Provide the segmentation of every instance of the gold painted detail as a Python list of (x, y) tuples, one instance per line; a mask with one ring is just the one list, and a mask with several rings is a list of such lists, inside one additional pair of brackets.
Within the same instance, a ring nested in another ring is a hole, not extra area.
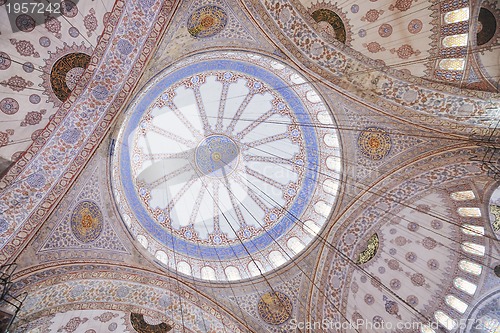
[(276, 292), (269, 292), (262, 295), (258, 303), (258, 310), (259, 314), (264, 321), (269, 324), (278, 325), (282, 324), (291, 317), (292, 311), (292, 304), (288, 296), (280, 292), (274, 291)]
[(378, 249), (379, 245), (379, 239), (377, 234), (375, 232), (370, 238), (367, 245), (366, 249), (359, 254), (359, 257), (357, 261), (358, 264), (364, 264), (371, 260), (375, 255)]

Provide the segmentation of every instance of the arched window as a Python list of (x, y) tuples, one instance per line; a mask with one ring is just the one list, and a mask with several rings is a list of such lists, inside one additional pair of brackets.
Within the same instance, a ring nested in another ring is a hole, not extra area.
[(420, 329), (421, 333), (436, 333), (434, 329), (433, 329), (428, 325), (424, 324), (426, 325), (422, 325)]
[(306, 221), (305, 221), (303, 226), (304, 230), (313, 236), (317, 235), (320, 231), (321, 228), (312, 220), (308, 220)]
[(334, 181), (331, 179), (326, 179), (323, 183), (323, 187), (324, 191), (330, 194), (335, 195), (337, 194), (339, 183)]
[(184, 261), (179, 261), (177, 265), (177, 271), (184, 274), (189, 275), (191, 275), (191, 267), (188, 263)]
[(481, 245), (474, 243), (468, 242), (464, 242), (462, 245), (462, 249), (466, 252), (479, 256), (484, 256), (485, 252), (485, 247), (482, 245)]
[(459, 263), (459, 268), (464, 271), (471, 274), (478, 276), (481, 274), (482, 270), (482, 265), (466, 260), (461, 260)]
[(340, 162), (340, 158), (336, 156), (329, 156), (326, 160), (326, 164), (328, 168), (336, 173), (340, 173), (341, 164)]
[(442, 45), (445, 47), (453, 47), (466, 46), (468, 41), (468, 34), (462, 34), (458, 35), (446, 36), (442, 41)]
[(458, 277), (454, 279), (454, 284), (456, 288), (467, 293), (467, 294), (474, 295), (475, 292), (477, 288), (477, 286), (471, 282), (468, 281), (460, 277)]
[(327, 133), (329, 134), (325, 134), (325, 137), (324, 135), (323, 140), (327, 146), (328, 145), (330, 147), (337, 147), (338, 145), (338, 139), (336, 135), (332, 133)]
[(462, 226), (462, 232), (469, 235), (476, 236), (483, 236), (485, 232), (485, 231), (484, 227), (471, 225), (470, 224), (466, 224)]
[(216, 274), (215, 270), (211, 267), (209, 266), (205, 266), (201, 268), (201, 277), (202, 279), (211, 280), (217, 280)]
[(305, 245), (296, 237), (292, 237), (287, 241), (287, 245), (290, 250), (295, 254), (297, 254), (301, 252), (304, 249)]
[(460, 313), (465, 313), (466, 309), (467, 311), (468, 305), (466, 303), (456, 297), (452, 295), (447, 295), (445, 298), (445, 302), (451, 307)]
[(461, 207), (457, 210), (459, 214), (460, 215), (466, 217), (481, 217), (481, 212), (479, 208), (475, 207)]
[(162, 263), (166, 265), (168, 264), (168, 258), (167, 254), (163, 251), (160, 250), (156, 252), (155, 257)]
[(251, 276), (258, 276), (265, 272), (264, 268), (260, 261), (254, 260), (247, 265), (250, 275)]
[(449, 70), (463, 70), (465, 66), (465, 59), (461, 58), (453, 58), (449, 59), (442, 59), (439, 63), (439, 67), (440, 69)]
[(269, 260), (271, 264), (274, 268), (276, 268), (280, 266), (286, 262), (286, 260), (282, 253), (278, 251), (271, 251), (269, 255)]
[(442, 311), (436, 311), (434, 315), (439, 324), (440, 324), (448, 330), (456, 329), (457, 325), (456, 321), (451, 318), (446, 314)]
[(448, 24), (469, 20), (469, 9), (468, 7), (464, 7), (450, 12), (447, 12), (444, 16), (444, 20), (446, 24)]
[(237, 268), (233, 266), (229, 266), (225, 268), (225, 273), (228, 281), (229, 280), (237, 280), (241, 279), (241, 276), (239, 271), (238, 268)]
[(143, 235), (138, 235), (137, 238), (138, 242), (145, 248), (147, 249), (148, 247), (149, 242), (148, 242), (147, 238)]
[(331, 207), (325, 203), (326, 202), (319, 200), (321, 201), (316, 202), (314, 206), (314, 209), (316, 212), (324, 217), (328, 217), (330, 213), (331, 209)]
[(475, 199), (475, 195), (473, 191), (469, 190), (468, 191), (464, 191), (454, 192), (450, 195), (453, 200), (458, 201), (464, 201), (471, 200)]

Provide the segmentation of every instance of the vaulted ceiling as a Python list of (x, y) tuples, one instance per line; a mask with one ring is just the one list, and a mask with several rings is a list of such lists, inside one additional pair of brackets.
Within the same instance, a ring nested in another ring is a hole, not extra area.
[(469, 332), (478, 319), (494, 325), (499, 289), (494, 269), (500, 264), (498, 194), (499, 95), (498, 4), (493, 1), (311, 1), (307, 0), (225, 1), (63, 1), (61, 14), (39, 17), (2, 12), (0, 66), (0, 151), (3, 173), (0, 183), (0, 263), (18, 263), (9, 295), (28, 294), (13, 326), (15, 332), (351, 332), (372, 331), (367, 325), (381, 325), (381, 332)]

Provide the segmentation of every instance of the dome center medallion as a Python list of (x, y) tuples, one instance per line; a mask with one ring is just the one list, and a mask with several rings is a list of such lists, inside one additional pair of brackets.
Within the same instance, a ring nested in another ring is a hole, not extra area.
[(195, 150), (195, 159), (197, 170), (203, 175), (214, 178), (224, 178), (234, 171), (238, 164), (239, 149), (236, 143), (230, 138), (227, 136), (218, 134), (209, 136), (202, 140)]

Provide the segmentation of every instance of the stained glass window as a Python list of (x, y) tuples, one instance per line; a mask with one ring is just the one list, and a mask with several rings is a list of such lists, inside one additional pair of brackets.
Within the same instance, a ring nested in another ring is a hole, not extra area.
[(468, 34), (459, 34), (461, 35), (446, 36), (442, 41), (442, 45), (445, 47), (453, 47), (466, 46), (468, 41)]
[(482, 270), (482, 265), (477, 264), (467, 260), (461, 260), (459, 263), (459, 268), (462, 270), (471, 274), (479, 276), (481, 274)]
[(469, 235), (478, 236), (483, 236), (485, 231), (484, 228), (485, 227), (470, 225), (471, 224), (467, 224), (462, 226), (462, 232)]
[(454, 284), (456, 288), (465, 292), (471, 295), (474, 295), (475, 291), (476, 291), (477, 287), (476, 285), (460, 277), (458, 277), (454, 279)]
[(467, 190), (469, 191), (464, 191), (454, 192), (451, 194), (451, 198), (456, 201), (464, 201), (471, 200), (475, 199), (475, 195), (473, 191)]
[(464, 302), (456, 297), (452, 295), (448, 295), (445, 298), (445, 302), (451, 307), (453, 308), (457, 311), (463, 314), (467, 309), (468, 305)]
[(456, 321), (451, 318), (446, 314), (442, 311), (436, 311), (434, 315), (439, 324), (440, 324), (448, 330), (450, 330), (455, 329), (457, 325)]
[(444, 20), (446, 24), (449, 24), (462, 21), (469, 20), (469, 8), (467, 7), (463, 7), (465, 8), (460, 8), (460, 9), (449, 12), (444, 15)]
[(457, 59), (442, 59), (439, 64), (439, 68), (441, 69), (448, 70), (463, 70), (465, 66), (465, 59), (461, 58)]
[(481, 217), (481, 212), (479, 208), (473, 207), (461, 207), (457, 210), (460, 215), (466, 217)]
[(485, 252), (485, 247), (482, 245), (481, 245), (474, 243), (468, 242), (464, 242), (462, 245), (462, 249), (467, 252), (472, 254), (480, 256), (484, 256)]

